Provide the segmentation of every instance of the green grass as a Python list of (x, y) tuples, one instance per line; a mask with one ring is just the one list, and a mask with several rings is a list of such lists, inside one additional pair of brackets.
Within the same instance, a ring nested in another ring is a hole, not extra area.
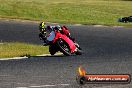
[(36, 20), (43, 20), (51, 22), (68, 23), (72, 23), (91, 24), (95, 24), (112, 25), (116, 25), (131, 26), (132, 24), (132, 23), (121, 23), (117, 22), (117, 19), (121, 17), (128, 16), (132, 15), (132, 1), (128, 0), (0, 0), (0, 17), (3, 18), (15, 18), (19, 19)]
[(0, 58), (1, 58), (5, 57), (3, 58), (7, 57), (5, 58), (10, 57), (15, 57), (27, 55), (38, 55), (42, 54), (46, 53), (44, 54), (48, 53), (48, 47), (45, 47), (41, 45), (37, 45), (29, 44), (14, 42), (16, 43), (6, 43), (0, 44)]

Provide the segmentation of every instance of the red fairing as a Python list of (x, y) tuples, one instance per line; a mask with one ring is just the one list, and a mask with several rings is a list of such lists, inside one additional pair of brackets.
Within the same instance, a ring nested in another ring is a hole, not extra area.
[(71, 54), (72, 53), (75, 51), (76, 47), (73, 41), (68, 38), (67, 36), (62, 34), (58, 32), (55, 32), (55, 37), (53, 41), (53, 43), (57, 41), (56, 40), (60, 38), (64, 40), (68, 43), (71, 50)]
[(63, 32), (65, 35), (69, 35), (70, 32), (69, 31), (65, 26), (62, 26), (61, 28)]

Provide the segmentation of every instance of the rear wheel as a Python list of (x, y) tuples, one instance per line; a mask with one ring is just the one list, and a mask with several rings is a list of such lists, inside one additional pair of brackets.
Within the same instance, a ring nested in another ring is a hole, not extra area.
[(74, 43), (77, 48), (77, 51), (74, 53), (77, 55), (82, 55), (82, 50), (78, 43), (74, 42), (76, 43)]
[(76, 49), (78, 50), (74, 53), (77, 55), (82, 55), (82, 50)]
[(80, 50), (82, 50), (82, 49), (79, 45), (79, 44), (75, 42), (76, 43), (74, 43), (76, 47)]
[(71, 51), (69, 46), (68, 43), (67, 44), (64, 40), (60, 39), (57, 41), (58, 46), (60, 50), (64, 55), (69, 56), (71, 55)]

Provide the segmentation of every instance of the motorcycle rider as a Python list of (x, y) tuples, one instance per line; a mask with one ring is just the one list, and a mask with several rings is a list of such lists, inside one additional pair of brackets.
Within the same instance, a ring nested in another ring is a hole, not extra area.
[(41, 22), (39, 26), (39, 32), (40, 30), (39, 36), (40, 40), (43, 40), (44, 41), (44, 45), (47, 44), (46, 38), (45, 34), (46, 35), (45, 22)]
[(46, 35), (46, 30), (56, 30), (63, 34), (64, 34), (68, 37), (74, 42), (75, 40), (76, 39), (72, 38), (68, 29), (66, 26), (61, 26), (57, 25), (55, 26), (51, 26), (45, 25), (45, 22), (41, 22), (39, 25), (39, 32), (40, 30), (39, 36), (40, 40), (43, 40), (44, 42), (43, 46), (44, 44), (45, 46), (48, 45), (48, 42), (45, 35)]
[(65, 34), (68, 38), (69, 36), (69, 40), (70, 38), (74, 43), (75, 39), (71, 37), (69, 30), (66, 26), (62, 25), (64, 26), (56, 25), (58, 26), (54, 26), (56, 27), (53, 29), (58, 30), (63, 34)]

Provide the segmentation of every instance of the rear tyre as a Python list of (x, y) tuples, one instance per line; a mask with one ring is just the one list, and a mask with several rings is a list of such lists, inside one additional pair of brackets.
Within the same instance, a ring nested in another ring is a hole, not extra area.
[(78, 50), (74, 53), (77, 55), (82, 55), (82, 50), (76, 49)]
[(79, 44), (75, 42), (76, 43), (74, 43), (77, 48), (77, 51), (74, 53), (77, 55), (82, 55), (82, 49), (79, 45)]
[(79, 44), (75, 42), (76, 43), (74, 43), (76, 47), (80, 50), (82, 50), (82, 49), (79, 45)]
[(67, 44), (64, 40), (60, 39), (57, 41), (57, 44), (60, 50), (64, 55), (69, 56), (71, 55), (71, 51), (69, 46), (68, 43)]

